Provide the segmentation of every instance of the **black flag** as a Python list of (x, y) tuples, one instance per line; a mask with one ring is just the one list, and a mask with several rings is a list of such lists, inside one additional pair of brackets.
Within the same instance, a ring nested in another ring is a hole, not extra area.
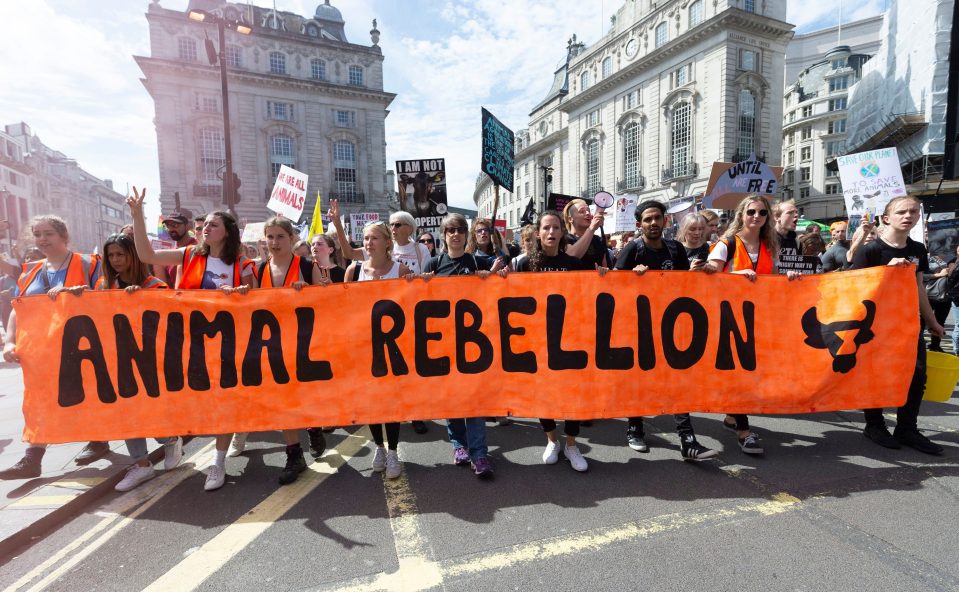
[(523, 214), (520, 219), (520, 226), (522, 226), (534, 224), (535, 220), (534, 201), (531, 197), (525, 209)]

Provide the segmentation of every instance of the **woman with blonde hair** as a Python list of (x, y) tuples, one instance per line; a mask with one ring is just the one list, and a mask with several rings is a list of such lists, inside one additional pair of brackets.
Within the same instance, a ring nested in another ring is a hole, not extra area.
[(690, 263), (690, 271), (700, 270), (704, 267), (709, 255), (709, 247), (706, 234), (708, 227), (708, 223), (705, 217), (698, 212), (686, 215), (680, 223), (677, 239), (684, 247)]
[(595, 234), (602, 226), (604, 221), (604, 213), (591, 214), (588, 203), (582, 199), (573, 199), (564, 206), (562, 214), (562, 219), (565, 226), (566, 236), (564, 245), (566, 254), (579, 258), (583, 263), (586, 269), (605, 268), (610, 267), (607, 248), (600, 237)]
[[(412, 215), (404, 211), (392, 212), (389, 218), (389, 225), (383, 225), (390, 229), (391, 254), (392, 260), (401, 263), (408, 269), (409, 273), (418, 274), (422, 272), (423, 266), (430, 257), (428, 247), (412, 239), (416, 235), (417, 225)], [(335, 227), (337, 236), (344, 258), (350, 260), (365, 260), (369, 258), (365, 248), (355, 249), (351, 246), (343, 228), (340, 218), (338, 200), (331, 200), (329, 215)]]

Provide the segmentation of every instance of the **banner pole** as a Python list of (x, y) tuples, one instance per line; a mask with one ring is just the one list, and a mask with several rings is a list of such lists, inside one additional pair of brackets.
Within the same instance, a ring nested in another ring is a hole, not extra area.
[[(497, 182), (491, 177), (490, 178), (494, 185), (494, 205), (491, 220), (490, 238), (496, 249), (496, 240), (494, 239), (494, 235), (498, 236), (498, 232), (496, 228), (496, 219), (498, 207), (500, 199), (500, 188)], [(503, 240), (501, 238), (498, 249), (504, 257), (508, 256)]]

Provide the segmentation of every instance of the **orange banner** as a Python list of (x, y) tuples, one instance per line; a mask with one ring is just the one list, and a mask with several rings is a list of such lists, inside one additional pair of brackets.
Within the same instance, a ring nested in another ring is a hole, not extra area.
[(915, 269), (886, 267), (788, 280), (784, 277), (761, 276), (755, 284), (738, 275), (651, 271), (641, 278), (630, 272), (521, 273), (485, 279), (462, 277), (369, 282), (291, 289), (254, 290), (245, 296), (208, 291), (118, 291), (17, 299), (18, 349), (24, 369), (25, 440), (49, 443), (148, 436), (207, 434), (420, 419), (481, 416), (604, 418), (688, 412), (799, 413), (902, 404), (914, 367), (919, 327)]

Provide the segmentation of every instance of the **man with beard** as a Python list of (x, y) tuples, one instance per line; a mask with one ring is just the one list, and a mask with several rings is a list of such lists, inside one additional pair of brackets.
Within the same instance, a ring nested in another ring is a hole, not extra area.
[[(703, 268), (705, 261), (699, 259), (692, 270), (685, 249), (679, 242), (663, 237), (666, 209), (664, 204), (655, 200), (649, 200), (637, 205), (635, 212), (641, 236), (630, 242), (619, 255), (615, 266), (616, 270), (631, 270), (641, 277), (648, 270), (662, 270), (697, 271)], [(677, 432), (680, 438), (682, 456), (684, 460), (700, 460), (717, 456), (718, 452), (703, 446), (697, 441), (688, 412), (674, 415)], [(627, 432), (627, 443), (630, 448), (639, 452), (648, 452), (649, 448), (645, 441), (642, 417), (630, 417)]]
[[(197, 244), (199, 242), (190, 234), (188, 226), (192, 218), (192, 213), (184, 210), (172, 213), (164, 218), (164, 225), (170, 237), (177, 244), (174, 248), (178, 249)], [(154, 266), (154, 275), (169, 286), (174, 286), (177, 276), (177, 266)]]
[(850, 242), (846, 240), (847, 224), (845, 221), (838, 221), (831, 224), (830, 229), (830, 233), (832, 241), (826, 252), (820, 256), (823, 266), (823, 272), (840, 271), (848, 268), (850, 264), (847, 260), (847, 255)]

